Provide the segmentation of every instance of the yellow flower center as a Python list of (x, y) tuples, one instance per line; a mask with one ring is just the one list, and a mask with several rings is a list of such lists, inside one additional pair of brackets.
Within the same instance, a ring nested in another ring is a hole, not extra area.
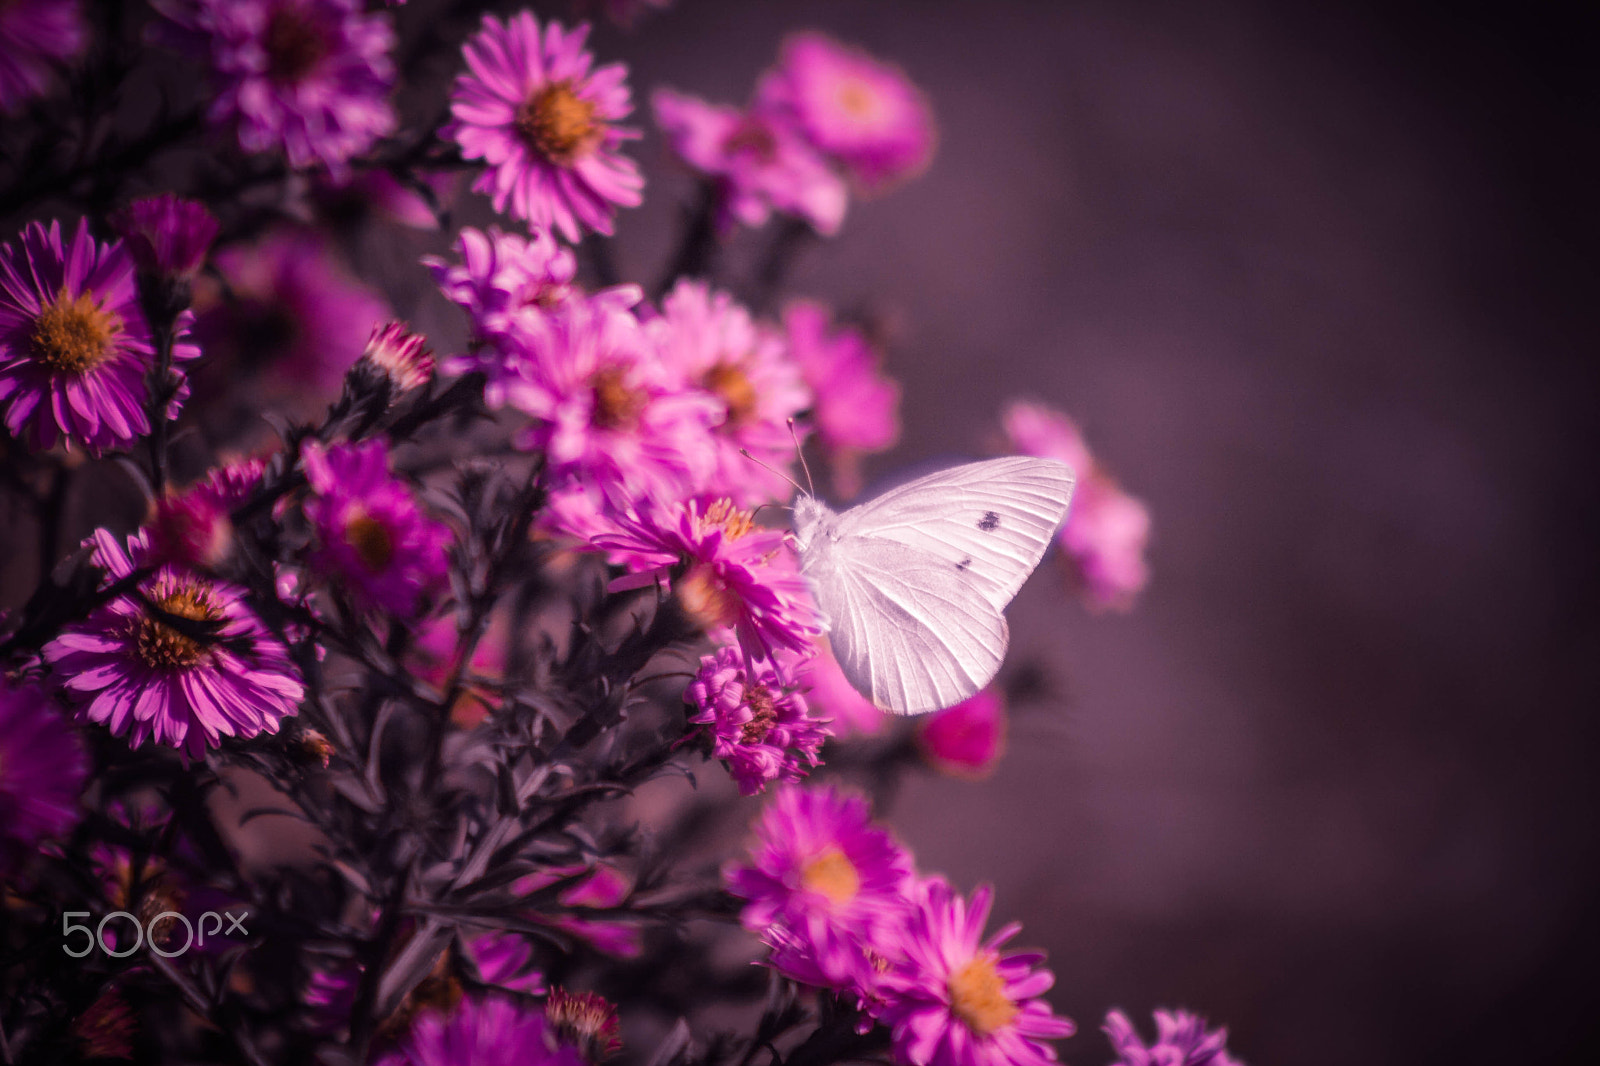
[[(194, 665), (202, 656), (204, 648), (200, 642), (155, 617), (146, 616), (137, 623), (136, 643), (138, 655), (148, 666), (158, 669), (186, 668)], [(151, 597), (153, 601), (165, 613), (189, 620), (215, 622), (222, 616), (209, 601), (204, 587), (197, 585), (182, 585), (164, 594)]]
[(676, 583), (675, 590), (685, 612), (703, 628), (730, 626), (738, 619), (738, 598), (711, 565), (697, 562)]
[(1010, 1024), (1018, 1012), (1016, 1004), (1006, 996), (1004, 982), (996, 970), (995, 960), (991, 954), (985, 953), (975, 957), (950, 975), (947, 985), (953, 1014), (978, 1036), (986, 1036)]
[(556, 81), (543, 86), (518, 108), (513, 121), (514, 130), (528, 145), (557, 165), (568, 166), (580, 155), (599, 140), (603, 126), (594, 120), (595, 104), (579, 96), (569, 81)]
[(851, 901), (861, 889), (859, 873), (846, 855), (837, 847), (831, 845), (803, 866), (801, 873), (801, 883), (805, 889), (822, 895), (835, 905), (842, 905)]
[(726, 540), (738, 540), (753, 529), (753, 513), (739, 508), (728, 498), (720, 498), (711, 504), (697, 519), (698, 530), (703, 534), (715, 528), (721, 527)]
[(703, 381), (703, 388), (721, 398), (726, 408), (726, 427), (736, 427), (748, 421), (756, 412), (760, 397), (749, 377), (740, 366), (720, 362), (705, 373)]
[(395, 552), (395, 546), (388, 527), (357, 506), (346, 522), (344, 532), (345, 541), (355, 552), (360, 562), (371, 572), (378, 573), (386, 569), (393, 559)]
[(102, 308), (88, 291), (70, 299), (63, 288), (53, 303), (45, 307), (35, 319), (29, 341), (33, 356), (52, 372), (82, 374), (95, 368), (112, 355), (112, 342), (122, 329), (121, 319), (115, 312)]
[(752, 709), (752, 718), (741, 727), (741, 741), (746, 744), (759, 744), (771, 730), (776, 721), (775, 698), (767, 686), (758, 684), (747, 690), (745, 699)]
[(263, 48), (266, 54), (268, 75), (271, 80), (280, 84), (293, 84), (305, 77), (328, 53), (328, 43), (325, 35), (308, 15), (293, 6), (278, 6), (270, 15), (263, 39)]
[(590, 381), (593, 394), (591, 420), (595, 427), (607, 430), (627, 430), (633, 428), (648, 402), (648, 396), (641, 390), (631, 388), (626, 381), (626, 371), (618, 367), (607, 367), (598, 371)]

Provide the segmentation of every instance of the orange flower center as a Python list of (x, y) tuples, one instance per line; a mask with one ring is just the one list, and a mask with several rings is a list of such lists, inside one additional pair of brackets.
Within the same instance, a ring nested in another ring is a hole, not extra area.
[(702, 534), (712, 529), (720, 527), (728, 540), (737, 540), (750, 532), (753, 527), (753, 513), (737, 508), (730, 499), (720, 498), (711, 504), (704, 513), (697, 518), (697, 524)]
[(326, 36), (305, 13), (292, 6), (278, 6), (270, 15), (263, 39), (263, 48), (266, 54), (268, 75), (271, 80), (280, 84), (292, 84), (302, 80), (329, 52)]
[(771, 730), (776, 721), (775, 697), (766, 686), (757, 684), (746, 691), (746, 702), (751, 706), (752, 718), (741, 727), (741, 741), (746, 744), (759, 744)]
[[(171, 669), (192, 667), (201, 657), (205, 649), (200, 642), (157, 618), (146, 616), (137, 623), (136, 645), (138, 654), (145, 664), (155, 669)], [(152, 597), (154, 603), (164, 612), (183, 619), (211, 622), (218, 621), (222, 616), (210, 602), (203, 585), (182, 585), (164, 594)]]
[(122, 329), (121, 319), (115, 313), (98, 305), (94, 297), (88, 291), (69, 299), (64, 288), (54, 302), (44, 308), (35, 319), (29, 341), (33, 356), (52, 372), (81, 374), (94, 369), (111, 356), (113, 349), (112, 342)]
[(835, 905), (843, 905), (855, 898), (860, 888), (859, 873), (846, 855), (836, 846), (831, 845), (803, 866), (801, 873), (801, 883), (805, 889), (822, 895)]
[(388, 527), (357, 506), (345, 523), (344, 540), (355, 552), (362, 565), (372, 572), (377, 573), (386, 569), (394, 558), (395, 546)]
[(626, 381), (626, 371), (619, 367), (607, 367), (598, 371), (591, 380), (593, 395), (591, 421), (597, 428), (609, 430), (627, 430), (633, 428), (648, 402), (648, 397), (642, 390), (631, 388)]
[(705, 373), (703, 387), (723, 400), (726, 410), (725, 426), (736, 427), (748, 421), (755, 414), (759, 401), (759, 395), (749, 377), (740, 366), (720, 362)]
[(854, 118), (865, 120), (876, 117), (881, 110), (881, 102), (877, 93), (866, 81), (856, 77), (845, 77), (838, 88), (837, 99), (841, 107)]
[(996, 970), (995, 961), (991, 954), (985, 953), (974, 958), (950, 975), (947, 985), (953, 1013), (977, 1036), (986, 1036), (1010, 1024), (1018, 1012), (1016, 1004), (1006, 996), (1004, 982)]
[(557, 165), (568, 166), (584, 151), (598, 141), (603, 126), (594, 120), (595, 104), (579, 96), (569, 81), (556, 81), (543, 86), (518, 108), (512, 126), (524, 142)]
[(738, 618), (738, 598), (712, 566), (704, 563), (696, 563), (676, 583), (675, 590), (685, 612), (703, 628), (732, 625)]

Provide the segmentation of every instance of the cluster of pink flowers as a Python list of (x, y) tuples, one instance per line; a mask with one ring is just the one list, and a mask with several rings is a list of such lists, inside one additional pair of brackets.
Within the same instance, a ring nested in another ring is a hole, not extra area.
[(772, 949), (767, 962), (791, 979), (856, 999), (865, 1016), (889, 1027), (897, 1060), (922, 1066), (1042, 1066), (1055, 1060), (1054, 1050), (1046, 1041), (1072, 1034), (1072, 1021), (1054, 1014), (1042, 995), (1054, 981), (1037, 953), (1002, 954), (999, 948), (1021, 928), (1013, 923), (987, 939), (983, 937), (993, 895), (986, 886), (966, 900), (940, 878), (918, 876), (910, 853), (872, 820), (866, 800), (827, 789), (803, 790), (791, 787), (775, 795), (758, 826), (750, 864), (727, 870), (729, 890), (747, 901), (740, 920)]
[(850, 180), (862, 191), (878, 191), (919, 172), (932, 156), (935, 138), (931, 112), (920, 91), (896, 68), (818, 33), (805, 33), (786, 40), (777, 64), (762, 77), (750, 104), (743, 108), (718, 105), (669, 89), (658, 90), (651, 99), (656, 118), (676, 156), (711, 185), (719, 228), (727, 230), (735, 223), (761, 226), (773, 212), (800, 219), (825, 236), (837, 233), (848, 206)]

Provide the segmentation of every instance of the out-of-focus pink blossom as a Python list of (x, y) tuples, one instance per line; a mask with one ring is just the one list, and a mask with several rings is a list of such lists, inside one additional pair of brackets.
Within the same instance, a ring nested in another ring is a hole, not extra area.
[(878, 190), (919, 173), (933, 156), (935, 129), (931, 110), (924, 96), (899, 69), (814, 31), (793, 35), (784, 44), (777, 67), (764, 77), (757, 90), (758, 106), (789, 117), (817, 149), (842, 163), (865, 190)]
[(492, 193), (494, 206), (539, 227), (558, 229), (569, 241), (578, 242), (585, 228), (610, 235), (615, 206), (638, 206), (644, 181), (635, 163), (619, 151), (623, 143), (639, 134), (616, 124), (633, 110), (624, 66), (617, 62), (594, 68), (592, 55), (584, 49), (588, 25), (567, 32), (556, 22), (541, 25), (530, 11), (522, 11), (505, 22), (486, 14), (481, 29), (462, 49), (468, 70), (458, 77), (450, 100), (454, 119), (440, 134), (457, 142), (465, 159), (483, 161), (488, 167), (473, 189)]
[(881, 373), (877, 353), (864, 334), (850, 327), (833, 328), (829, 310), (814, 301), (794, 301), (784, 310), (784, 325), (791, 358), (797, 362), (814, 395), (812, 421), (828, 454), (840, 495), (848, 497), (860, 492), (859, 456), (886, 449), (898, 440), (900, 428), (898, 416), (899, 384)]
[(1204, 1019), (1187, 1011), (1154, 1011), (1158, 1032), (1156, 1043), (1146, 1046), (1126, 1014), (1114, 1009), (1107, 1014), (1103, 1029), (1118, 1055), (1116, 1066), (1241, 1066), (1226, 1050), (1227, 1029), (1208, 1031)]
[(838, 735), (845, 736), (854, 733), (866, 735), (878, 734), (884, 727), (889, 715), (864, 696), (845, 678), (825, 638), (820, 638), (815, 645), (815, 653), (799, 662), (793, 667), (797, 683), (806, 694), (808, 702), (817, 708), (818, 713), (831, 719), (832, 730)]
[(167, 193), (160, 196), (137, 199), (111, 218), (112, 225), (123, 237), (127, 248), (143, 272), (185, 279), (192, 278), (202, 265), (220, 226), (204, 204)]
[(651, 96), (653, 112), (675, 155), (692, 169), (714, 183), (717, 197), (717, 225), (724, 234), (737, 222), (754, 227), (764, 225), (772, 211), (802, 219), (823, 235), (832, 236), (840, 228), (849, 202), (847, 185), (820, 154), (789, 125), (764, 112), (707, 103), (699, 98), (661, 88)]
[(244, 502), (258, 485), (265, 468), (264, 460), (250, 459), (215, 468), (202, 480), (180, 492), (170, 492), (157, 502), (154, 516), (149, 525), (151, 561), (195, 567), (202, 570), (213, 570), (223, 565), (231, 555), (234, 545), (234, 534), (230, 512)]
[(927, 760), (936, 768), (958, 777), (980, 779), (988, 776), (1004, 752), (1006, 732), (1006, 712), (1002, 697), (990, 687), (962, 702), (921, 719), (918, 728), (918, 742)]

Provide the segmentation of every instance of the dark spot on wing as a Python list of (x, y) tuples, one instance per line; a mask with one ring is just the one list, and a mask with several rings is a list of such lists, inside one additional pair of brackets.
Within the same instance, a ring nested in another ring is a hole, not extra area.
[(980, 531), (989, 532), (999, 527), (1000, 523), (1000, 518), (998, 514), (992, 511), (986, 511), (976, 526)]
[(973, 560), (969, 557), (963, 558), (963, 560), (956, 564), (956, 569), (959, 571), (965, 571), (971, 564)]

